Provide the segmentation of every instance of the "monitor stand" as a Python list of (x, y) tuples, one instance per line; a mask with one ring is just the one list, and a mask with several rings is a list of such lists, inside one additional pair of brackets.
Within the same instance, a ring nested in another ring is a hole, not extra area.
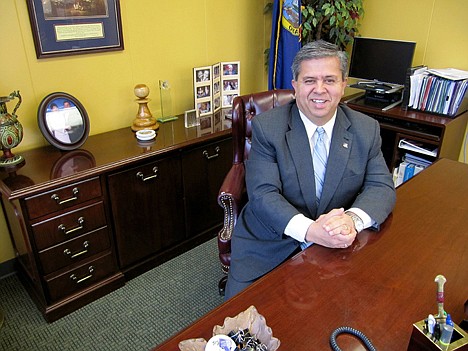
[(351, 85), (349, 87), (365, 90), (364, 93), (345, 101), (345, 103), (351, 103), (378, 109), (384, 111), (386, 111), (401, 104), (402, 100), (403, 86), (378, 82), (376, 81), (366, 81)]

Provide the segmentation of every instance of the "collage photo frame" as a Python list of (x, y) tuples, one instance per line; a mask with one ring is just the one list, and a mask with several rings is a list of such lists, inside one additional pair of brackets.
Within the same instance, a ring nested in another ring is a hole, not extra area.
[[(194, 106), (194, 110), (188, 111), (186, 127), (197, 126), (197, 134), (202, 135), (227, 128), (223, 122), (226, 119), (232, 119), (232, 105), (234, 98), (240, 94), (240, 61), (230, 61), (228, 62), (219, 62), (212, 65), (193, 68)], [(196, 122), (193, 122), (193, 115), (197, 116)]]

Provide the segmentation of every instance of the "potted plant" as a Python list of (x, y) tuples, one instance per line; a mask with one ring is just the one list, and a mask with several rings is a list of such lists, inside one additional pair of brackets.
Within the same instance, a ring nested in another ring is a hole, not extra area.
[(308, 42), (320, 39), (334, 43), (344, 50), (349, 43), (353, 40), (354, 36), (358, 34), (358, 21), (364, 15), (363, 0), (301, 0), (302, 8), (302, 39), (303, 45)]

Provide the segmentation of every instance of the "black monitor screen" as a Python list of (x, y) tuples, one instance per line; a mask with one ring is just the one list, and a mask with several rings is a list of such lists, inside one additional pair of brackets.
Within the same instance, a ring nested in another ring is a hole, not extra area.
[(416, 44), (415, 42), (356, 37), (354, 40), (350, 63), (349, 76), (354, 78), (368, 80), (376, 80), (381, 82), (404, 85), (407, 69), (411, 67)]

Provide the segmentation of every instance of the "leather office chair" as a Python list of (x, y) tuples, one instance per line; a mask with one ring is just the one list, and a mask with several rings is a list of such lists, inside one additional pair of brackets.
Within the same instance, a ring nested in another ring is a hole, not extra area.
[[(247, 201), (247, 195), (245, 183), (245, 173), (244, 162), (248, 157), (250, 151), (251, 137), (252, 133), (251, 124), (252, 119), (257, 115), (273, 108), (287, 103), (294, 99), (294, 90), (274, 90), (240, 96), (236, 97), (233, 102), (232, 117), (233, 163), (231, 168), (225, 178), (218, 194), (218, 204), (223, 208), (224, 214), (224, 220), (223, 227), (218, 234), (218, 243), (219, 257), (223, 272), (227, 275), (230, 266), (231, 244), (231, 237), (238, 215)], [(219, 293), (224, 296), (225, 285), (228, 277), (224, 276), (219, 283)]]

